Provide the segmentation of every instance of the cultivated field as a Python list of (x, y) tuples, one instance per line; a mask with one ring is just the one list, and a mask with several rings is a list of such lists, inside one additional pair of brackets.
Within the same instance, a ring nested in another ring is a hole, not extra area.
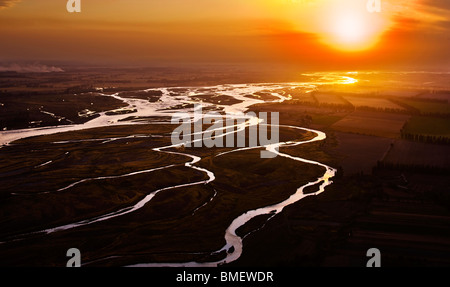
[(450, 91), (444, 91), (446, 90), (441, 91), (437, 90), (439, 91), (435, 91), (420, 93), (417, 97), (417, 98), (424, 99), (436, 99), (440, 100), (449, 101), (450, 99)]
[(340, 95), (333, 93), (315, 93), (314, 96), (317, 100), (319, 104), (336, 105), (348, 105), (348, 102), (343, 99)]
[(414, 97), (420, 94), (422, 91), (418, 89), (393, 89), (391, 90), (387, 89), (383, 89), (380, 93), (380, 95), (385, 96), (390, 96), (403, 98), (407, 98)]
[(400, 102), (412, 107), (418, 110), (423, 114), (437, 114), (446, 115), (450, 114), (450, 105), (448, 102), (442, 101), (419, 100), (416, 99), (401, 99)]
[(437, 136), (450, 137), (450, 118), (442, 118), (419, 116), (414, 116), (408, 120), (408, 124), (405, 127), (405, 132), (413, 134)]
[(383, 161), (390, 164), (395, 165), (421, 166), (426, 167), (450, 168), (450, 146), (446, 145), (437, 145), (400, 140), (396, 140), (387, 154)]
[(359, 111), (357, 111), (332, 125), (332, 128), (337, 131), (354, 133), (384, 137), (389, 138), (400, 138), (400, 131), (404, 124), (410, 117), (406, 115), (387, 113), (382, 113)]
[(344, 175), (353, 175), (361, 172), (365, 174), (371, 174), (372, 169), (387, 151), (392, 141), (392, 139), (373, 136), (354, 134), (349, 133), (335, 132), (336, 138), (338, 142), (336, 149), (337, 154), (342, 157), (340, 163), (343, 169)]
[(400, 110), (404, 110), (404, 108), (392, 102), (387, 99), (381, 98), (377, 98), (365, 96), (344, 96), (344, 98), (357, 108), (363, 107), (376, 108), (374, 109)]

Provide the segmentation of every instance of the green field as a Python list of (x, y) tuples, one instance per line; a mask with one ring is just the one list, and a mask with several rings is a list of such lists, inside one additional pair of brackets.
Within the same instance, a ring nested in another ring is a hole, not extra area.
[(450, 137), (450, 118), (440, 118), (419, 116), (415, 116), (410, 119), (405, 127), (405, 132), (412, 134), (430, 135)]
[(450, 114), (450, 104), (445, 102), (425, 101), (422, 100), (404, 99), (399, 100), (399, 101), (418, 110), (423, 114)]

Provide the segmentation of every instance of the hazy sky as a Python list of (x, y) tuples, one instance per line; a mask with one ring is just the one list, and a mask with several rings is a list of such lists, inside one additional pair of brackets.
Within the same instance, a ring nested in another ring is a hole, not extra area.
[(381, 13), (369, 13), (366, 8), (367, 0), (81, 0), (82, 13), (67, 13), (65, 0), (0, 0), (0, 62), (38, 61), (42, 63), (66, 62), (99, 65), (133, 65), (211, 63), (286, 63), (308, 68), (346, 69), (379, 68), (449, 68), (450, 34), (450, 0), (381, 0), (382, 9)]

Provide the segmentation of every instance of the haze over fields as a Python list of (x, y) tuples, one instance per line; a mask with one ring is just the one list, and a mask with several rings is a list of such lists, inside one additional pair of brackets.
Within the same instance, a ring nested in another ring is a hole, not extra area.
[(2, 1), (0, 12), (0, 37), (5, 40), (0, 47), (0, 62), (37, 61), (50, 65), (55, 62), (80, 63), (87, 65), (115, 65), (130, 66), (204, 64), (273, 64), (294, 65), (297, 70), (307, 70), (414, 69), (444, 69), (450, 64), (447, 55), (450, 46), (450, 25), (448, 19), (450, 8), (448, 1), (432, 0), (382, 0), (382, 13), (368, 13), (365, 0), (347, 0), (343, 1), (325, 0), (296, 1), (292, 0), (177, 0), (165, 1), (115, 0), (82, 1), (82, 13), (70, 13), (66, 12), (65, 1), (44, 0), (40, 1), (23, 0), (19, 1)]

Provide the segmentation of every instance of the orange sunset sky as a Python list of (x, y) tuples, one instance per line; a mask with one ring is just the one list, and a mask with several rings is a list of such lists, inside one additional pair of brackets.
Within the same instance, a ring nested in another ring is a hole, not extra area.
[(382, 9), (381, 13), (370, 13), (366, 6), (368, 0), (113, 0), (81, 0), (82, 13), (67, 13), (65, 0), (0, 0), (0, 63), (9, 63), (30, 61), (103, 65), (206, 64), (236, 63), (249, 64), (280, 63), (320, 69), (406, 69), (445, 69), (449, 68), (450, 34), (450, 0), (381, 0)]

